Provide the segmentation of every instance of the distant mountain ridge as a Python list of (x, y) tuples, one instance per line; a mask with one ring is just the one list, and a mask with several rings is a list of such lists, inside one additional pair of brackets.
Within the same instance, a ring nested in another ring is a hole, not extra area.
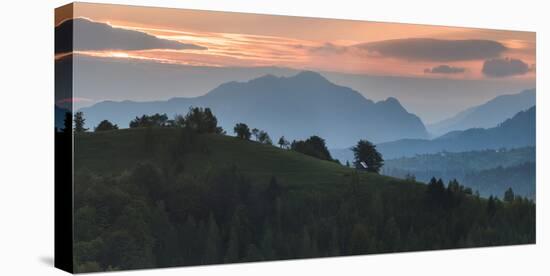
[(386, 160), (381, 174), (399, 178), (406, 178), (414, 175), (417, 181), (429, 182), (432, 177), (441, 178), (446, 182), (455, 179), (467, 186), (487, 197), (493, 195), (502, 196), (507, 189), (512, 186), (514, 193), (534, 199), (535, 192), (535, 175), (536, 150), (534, 146), (509, 149), (492, 149), (475, 151), (455, 152), (443, 152), (432, 154), (420, 154), (413, 157), (408, 157)]
[(413, 156), (417, 154), (435, 153), (444, 151), (455, 152), (474, 150), (494, 149), (503, 148), (514, 148), (526, 146), (534, 146), (536, 141), (536, 107), (534, 106), (527, 110), (519, 112), (514, 116), (495, 127), (486, 129), (478, 128), (473, 128), (462, 131), (453, 131), (432, 140), (422, 139), (405, 139), (392, 142), (382, 143), (377, 145), (377, 149), (381, 152), (385, 159)]
[(483, 104), (469, 108), (459, 113), (452, 117), (433, 124), (427, 125), (428, 131), (433, 135), (438, 136), (451, 131), (464, 130), (471, 128), (487, 128), (494, 127), (499, 123), (513, 116), (518, 112), (535, 105), (536, 100), (535, 89), (528, 89), (517, 94), (503, 95), (497, 97)]
[(220, 125), (231, 134), (235, 123), (243, 122), (252, 127), (267, 130), (274, 140), (283, 135), (288, 139), (301, 139), (314, 135), (321, 135), (331, 147), (341, 147), (356, 143), (360, 139), (369, 139), (375, 142), (390, 141), (405, 138), (427, 138), (428, 134), (422, 122), (417, 116), (406, 111), (396, 98), (390, 98), (376, 103), (364, 97), (358, 92), (346, 87), (334, 84), (316, 72), (304, 71), (290, 77), (279, 77), (267, 75), (245, 82), (232, 82), (224, 83), (203, 96), (192, 98), (175, 98), (165, 101), (138, 102), (126, 101), (118, 102), (110, 101), (102, 102), (90, 107), (80, 109), (85, 115), (89, 128), (105, 118), (121, 126), (127, 126), (130, 120), (141, 114), (166, 113), (170, 116), (177, 114), (185, 114), (190, 106), (210, 107), (218, 118)]

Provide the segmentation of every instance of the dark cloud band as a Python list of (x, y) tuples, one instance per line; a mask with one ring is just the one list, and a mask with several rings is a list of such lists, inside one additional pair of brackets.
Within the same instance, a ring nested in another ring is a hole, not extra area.
[(398, 39), (367, 43), (356, 45), (356, 47), (367, 51), (372, 54), (388, 57), (399, 58), (409, 60), (432, 61), (448, 62), (449, 61), (460, 61), (486, 59), (499, 57), (507, 48), (499, 42), (488, 40), (445, 40), (422, 38), (410, 38), (408, 39)]
[(207, 49), (198, 45), (182, 43), (175, 41), (159, 38), (142, 32), (113, 27), (107, 24), (96, 22), (81, 18), (74, 19), (65, 21), (56, 27), (55, 49), (56, 53), (64, 53), (72, 51), (101, 50), (138, 50), (161, 49), (173, 49), (177, 50), (186, 49)]
[(530, 67), (527, 63), (519, 59), (502, 58), (504, 59), (490, 59), (485, 61), (483, 65), (482, 72), (485, 76), (498, 78), (499, 77), (506, 77), (526, 74), (532, 70), (533, 70), (534, 66)]

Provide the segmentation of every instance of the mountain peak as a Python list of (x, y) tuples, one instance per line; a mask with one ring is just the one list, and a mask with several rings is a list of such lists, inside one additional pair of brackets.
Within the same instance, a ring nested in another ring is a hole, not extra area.
[(319, 81), (319, 80), (327, 82), (329, 81), (323, 76), (319, 73), (312, 71), (302, 71), (290, 78), (297, 79), (302, 79), (310, 81)]
[(400, 106), (400, 103), (396, 98), (392, 97), (388, 97), (384, 102), (388, 104), (399, 104)]
[(274, 80), (278, 79), (278, 77), (272, 74), (268, 74), (264, 75), (253, 80)]
[(392, 107), (402, 109), (404, 109), (400, 102), (396, 98), (392, 97), (389, 97), (385, 100), (377, 102), (377, 104), (388, 107)]
[(505, 120), (512, 117), (517, 113), (534, 105), (536, 101), (536, 89), (527, 89), (515, 94), (502, 94), (480, 105), (474, 106), (460, 112), (452, 117), (430, 125), (429, 128), (431, 133), (437, 136), (455, 130), (465, 130), (471, 128), (489, 128), (494, 127)]

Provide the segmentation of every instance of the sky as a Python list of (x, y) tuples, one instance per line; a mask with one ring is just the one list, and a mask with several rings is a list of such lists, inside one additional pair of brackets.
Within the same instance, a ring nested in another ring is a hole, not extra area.
[[(535, 78), (535, 32), (524, 32), (376, 22), (265, 15), (131, 6), (76, 3), (73, 17), (106, 24), (112, 32), (129, 30), (148, 34), (160, 40), (177, 42), (198, 47), (180, 48), (173, 47), (133, 49), (119, 45), (110, 49), (88, 49), (79, 53), (96, 56), (131, 59), (144, 59), (168, 63), (224, 67), (233, 66), (247, 67), (260, 66), (273, 66), (346, 73), (434, 78), (482, 79), (487, 78)], [(56, 19), (56, 26), (66, 19), (59, 15)]]
[[(75, 31), (73, 53), (80, 56), (119, 62), (146, 62), (150, 64), (166, 64), (200, 68), (242, 68), (271, 67), (318, 71), (359, 76), (397, 77), (405, 80), (416, 79), (420, 81), (418, 87), (428, 87), (416, 94), (413, 88), (399, 92), (391, 92), (393, 85), (385, 85), (378, 91), (369, 91), (369, 83), (353, 86), (357, 81), (340, 78), (342, 85), (349, 85), (367, 97), (376, 100), (391, 96), (396, 97), (410, 110), (430, 122), (439, 120), (473, 104), (488, 100), (499, 94), (515, 92), (534, 87), (536, 72), (536, 33), (530, 32), (481, 29), (439, 26), (283, 16), (147, 7), (82, 3), (75, 3), (72, 9), (68, 6), (56, 11), (56, 27), (63, 28), (68, 19), (73, 19)], [(159, 99), (181, 96), (198, 96), (221, 83), (212, 83), (194, 91), (175, 93), (158, 91)], [(461, 95), (455, 95), (461, 80), (465, 83), (478, 82), (480, 88)], [(449, 89), (445, 89), (446, 84), (427, 86), (422, 85), (422, 80), (430, 81), (451, 80)], [(147, 96), (126, 94), (120, 90), (119, 94), (131, 100), (148, 100)], [(91, 95), (82, 95), (83, 99), (90, 98), (88, 104), (108, 99), (118, 99), (113, 97), (95, 98)], [(64, 48), (56, 44), (56, 59), (65, 56)], [(435, 104), (440, 104), (439, 109), (430, 113), (426, 109)], [(454, 97), (455, 106), (444, 102)], [(94, 87), (84, 87), (89, 90)]]

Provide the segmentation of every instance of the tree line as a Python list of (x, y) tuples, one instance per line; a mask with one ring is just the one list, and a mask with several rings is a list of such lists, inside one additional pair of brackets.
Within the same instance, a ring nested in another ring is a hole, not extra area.
[[(213, 133), (226, 135), (226, 131), (222, 127), (218, 126), (218, 120), (209, 107), (191, 107), (185, 116), (181, 115), (176, 115), (173, 119), (169, 119), (167, 115), (156, 113), (152, 115), (144, 115), (136, 117), (128, 123), (130, 128), (173, 127), (184, 128), (189, 129), (197, 133)], [(340, 161), (332, 158), (324, 139), (316, 135), (314, 135), (304, 140), (294, 140), (290, 143), (283, 135), (278, 139), (277, 144), (281, 149), (292, 150), (318, 159), (335, 162), (340, 164)], [(376, 149), (374, 144), (365, 139), (359, 141), (355, 146), (351, 148), (354, 153), (354, 158), (353, 165), (356, 169), (379, 173), (384, 163), (382, 156)], [(240, 122), (234, 126), (233, 131), (237, 138), (244, 140), (251, 141), (253, 137), (255, 141), (264, 144), (273, 145), (273, 141), (267, 131), (256, 128), (251, 129), (246, 123)], [(65, 120), (65, 130), (73, 129), (74, 133), (82, 133), (90, 130), (85, 127), (85, 120), (83, 112), (76, 112), (71, 122), (70, 113)], [(119, 129), (119, 127), (107, 120), (103, 120), (94, 128), (94, 132), (110, 131)], [(351, 166), (347, 160), (346, 166)], [(74, 122), (74, 130), (71, 124)]]

